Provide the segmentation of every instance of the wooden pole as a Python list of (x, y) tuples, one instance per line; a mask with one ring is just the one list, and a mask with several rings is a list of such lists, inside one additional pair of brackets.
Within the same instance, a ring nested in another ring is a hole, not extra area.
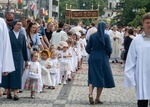
[[(66, 9), (67, 11), (68, 4), (66, 4)], [(66, 22), (66, 14), (65, 16), (65, 24)]]
[(70, 9), (69, 16), (69, 23), (70, 25), (71, 15), (71, 9), (72, 5), (70, 5)]
[(98, 21), (99, 17), (99, 13), (100, 5), (98, 3), (98, 13), (97, 24), (99, 20)]

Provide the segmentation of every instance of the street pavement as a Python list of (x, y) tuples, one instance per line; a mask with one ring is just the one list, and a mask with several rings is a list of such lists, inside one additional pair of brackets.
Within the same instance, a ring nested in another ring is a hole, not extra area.
[[(73, 74), (73, 80), (67, 83), (69, 84), (65, 85), (58, 85), (55, 90), (46, 89), (46, 93), (37, 93), (35, 99), (31, 99), (30, 96), (30, 92), (28, 91), (24, 91), (24, 92), (19, 94), (20, 99), (19, 101), (15, 101), (6, 99), (6, 96), (4, 96), (0, 97), (0, 107), (136, 107), (135, 91), (134, 88), (129, 89), (123, 88), (123, 69), (121, 66), (121, 64), (111, 64), (112, 70), (114, 76), (116, 87), (111, 89), (104, 89), (101, 96), (101, 102), (102, 100), (104, 104), (100, 105), (90, 105), (88, 100), (88, 96), (89, 92), (87, 84), (87, 69), (88, 67), (86, 62), (83, 63), (83, 68), (81, 69), (77, 72)], [(94, 99), (96, 95), (96, 88), (94, 91)]]

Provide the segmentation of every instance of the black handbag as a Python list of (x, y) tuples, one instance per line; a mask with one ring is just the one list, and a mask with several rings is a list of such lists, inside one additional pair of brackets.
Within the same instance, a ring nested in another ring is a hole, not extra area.
[(37, 40), (36, 38), (36, 42), (35, 45), (30, 35), (29, 33), (30, 42), (30, 46), (31, 46), (33, 51), (35, 51), (39, 52), (40, 50), (38, 45), (36, 45), (37, 41)]

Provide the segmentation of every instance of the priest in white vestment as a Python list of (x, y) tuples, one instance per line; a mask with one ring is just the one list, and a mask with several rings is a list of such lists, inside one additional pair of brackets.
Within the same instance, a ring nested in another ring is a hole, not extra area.
[(148, 100), (150, 100), (150, 12), (143, 16), (142, 22), (144, 30), (144, 32), (133, 39), (130, 46), (127, 57), (125, 67), (124, 82), (124, 86), (127, 87), (135, 87), (136, 91), (136, 97), (138, 101), (138, 107), (148, 107)]
[(120, 32), (117, 31), (117, 26), (115, 25), (114, 24), (113, 29), (110, 33), (110, 37), (113, 51), (111, 57), (111, 59), (113, 63), (116, 62), (117, 63), (119, 59), (119, 55), (120, 57), (119, 52), (120, 48), (119, 50), (120, 42), (119, 43), (120, 38)]
[(11, 45), (10, 44), (10, 40), (8, 32), (8, 29), (6, 24), (4, 20), (5, 19), (0, 18), (0, 34), (1, 32), (0, 37), (0, 84), (2, 81), (2, 74), (5, 75), (6, 75), (10, 72), (14, 71), (15, 70), (14, 63), (12, 55)]

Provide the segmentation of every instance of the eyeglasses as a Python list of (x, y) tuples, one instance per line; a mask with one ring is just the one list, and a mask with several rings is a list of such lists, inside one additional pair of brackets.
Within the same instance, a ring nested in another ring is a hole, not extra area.
[(11, 22), (14, 20), (12, 19), (6, 21)]

